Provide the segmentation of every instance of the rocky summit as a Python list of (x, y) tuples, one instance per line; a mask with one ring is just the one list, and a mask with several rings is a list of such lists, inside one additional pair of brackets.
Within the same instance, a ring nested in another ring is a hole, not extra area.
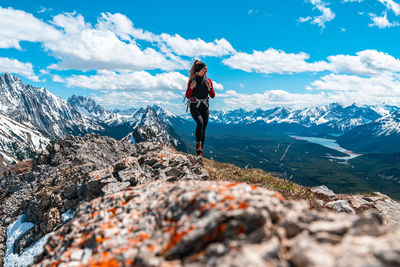
[[(33, 226), (23, 234), (17, 237), (11, 247), (16, 256), (23, 254), (44, 236), (49, 236), (40, 253), (29, 264), (36, 266), (257, 266), (400, 266), (400, 228), (397, 223), (388, 224), (380, 209), (372, 208), (370, 203), (387, 203), (393, 207), (399, 203), (380, 195), (353, 198), (346, 203), (327, 188), (316, 189), (316, 194), (325, 195), (328, 208), (310, 208), (307, 200), (287, 200), (278, 192), (243, 183), (211, 181), (209, 174), (205, 169), (201, 158), (178, 152), (172, 148), (148, 142), (139, 143), (135, 146), (130, 143), (96, 135), (88, 135), (84, 137), (69, 137), (56, 142), (32, 160), (19, 163), (6, 171), (0, 181), (0, 255), (6, 266), (12, 266), (5, 254), (6, 229), (23, 214), (26, 222), (32, 222)], [(356, 206), (362, 207), (356, 211), (366, 210), (361, 213), (345, 210)], [(65, 213), (74, 213), (71, 219), (63, 219)]]

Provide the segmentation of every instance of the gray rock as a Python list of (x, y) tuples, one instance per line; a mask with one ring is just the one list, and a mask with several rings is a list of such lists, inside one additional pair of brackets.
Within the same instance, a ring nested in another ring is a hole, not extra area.
[(336, 196), (336, 194), (334, 192), (324, 185), (322, 185), (320, 186), (311, 188), (311, 191), (318, 194), (325, 196), (330, 198)]
[(357, 196), (352, 196), (349, 201), (354, 208), (358, 209), (362, 208), (366, 208), (371, 207), (371, 203), (363, 198), (362, 196), (356, 195)]
[(325, 206), (339, 212), (344, 212), (354, 214), (356, 213), (353, 208), (349, 205), (348, 201), (344, 200), (339, 200), (335, 201), (329, 202)]
[(130, 183), (128, 182), (118, 182), (116, 183), (109, 183), (102, 188), (102, 190), (104, 193), (104, 195), (110, 195), (124, 190), (130, 186)]

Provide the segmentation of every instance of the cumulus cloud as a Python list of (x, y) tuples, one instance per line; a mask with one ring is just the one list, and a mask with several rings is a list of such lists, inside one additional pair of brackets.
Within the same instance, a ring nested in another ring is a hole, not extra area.
[(304, 107), (312, 105), (325, 103), (329, 103), (329, 99), (326, 97), (326, 93), (308, 94), (300, 94), (292, 93), (282, 90), (267, 90), (263, 93), (248, 94), (242, 93), (233, 90), (229, 90), (224, 93), (217, 96), (223, 99), (224, 105), (227, 109), (237, 109), (239, 103), (240, 103), (240, 107), (246, 110), (250, 110), (258, 108), (265, 109), (277, 106)]
[(400, 15), (400, 4), (397, 3), (392, 0), (377, 0), (381, 3), (386, 6), (386, 8), (393, 11), (397, 16)]
[(124, 15), (119, 13), (112, 14), (107, 12), (108, 13), (102, 13), (100, 18), (99, 18), (97, 23), (96, 28), (103, 31), (107, 31), (108, 30), (114, 33), (119, 37), (124, 40), (133, 41), (133, 38), (147, 41), (152, 42), (156, 41), (158, 39), (157, 35), (139, 28), (135, 28), (132, 21)]
[(331, 91), (330, 100), (346, 103), (350, 101), (366, 104), (373, 104), (388, 103), (396, 105), (400, 105), (400, 76), (397, 74), (383, 74), (378, 76), (368, 77), (362, 77), (354, 75), (344, 75), (330, 74), (320, 78), (320, 79), (313, 82), (306, 88), (309, 90), (318, 90)]
[(369, 26), (371, 27), (376, 26), (380, 28), (388, 28), (398, 26), (400, 25), (398, 22), (389, 22), (387, 18), (387, 13), (385, 12), (382, 17), (380, 17), (372, 13), (369, 14), (373, 23), (370, 23)]
[(166, 50), (171, 49), (175, 54), (182, 56), (194, 57), (205, 56), (211, 56), (218, 57), (231, 54), (235, 52), (235, 50), (227, 40), (223, 38), (214, 40), (214, 42), (206, 42), (200, 39), (183, 39), (180, 35), (176, 34), (172, 36), (168, 34), (161, 34), (160, 40), (165, 43), (164, 47)]
[(61, 37), (61, 33), (54, 28), (50, 25), (38, 19), (31, 14), (20, 10), (16, 10), (12, 8), (4, 8), (0, 7), (0, 48), (15, 48), (21, 51), (20, 41), (38, 42), (55, 40)]
[(54, 83), (55, 82), (64, 83), (65, 81), (61, 76), (57, 75), (53, 75), (52, 79)]
[[(53, 20), (48, 23), (41, 21), (31, 14), (18, 10), (0, 8), (0, 48), (13, 48), (21, 49), (19, 41), (41, 42), (45, 50), (52, 56), (59, 59), (58, 63), (53, 64), (48, 68), (62, 70), (75, 69), (84, 71), (106, 69), (112, 71), (125, 71), (158, 70), (169, 71), (186, 69), (190, 68), (190, 62), (182, 58), (182, 56), (190, 57), (209, 56), (218, 57), (232, 54), (236, 51), (225, 38), (217, 39), (212, 42), (206, 42), (199, 38), (195, 39), (186, 39), (177, 34), (173, 35), (165, 34), (155, 34), (135, 27), (130, 19), (121, 13), (102, 13), (94, 26), (86, 22), (84, 17), (76, 12), (59, 14), (53, 17)], [(149, 42), (144, 46), (139, 46), (135, 40), (142, 40)]]
[(224, 105), (227, 109), (237, 109), (237, 103), (240, 103), (240, 107), (249, 110), (258, 108), (265, 109), (278, 106), (285, 106), (298, 108), (335, 102), (339, 102), (348, 105), (353, 103), (364, 104), (380, 104), (384, 103), (392, 105), (400, 105), (400, 75), (392, 74), (383, 75), (365, 78), (354, 75), (345, 75), (329, 74), (311, 83), (307, 88), (310, 93), (294, 93), (283, 90), (267, 90), (262, 93), (247, 94), (238, 92), (233, 90), (229, 90), (217, 96), (223, 99)]
[(143, 91), (162, 90), (176, 90), (181, 91), (186, 90), (188, 78), (180, 73), (176, 72), (168, 72), (152, 75), (145, 71), (137, 71), (133, 72), (120, 73), (112, 72), (102, 72), (102, 73), (90, 76), (80, 75), (74, 75), (66, 79), (67, 85), (71, 87), (78, 87), (91, 89), (112, 90), (139, 90)]
[(320, 16), (312, 17), (314, 18), (308, 17), (304, 18), (300, 17), (298, 22), (305, 22), (310, 21), (311, 24), (316, 24), (322, 28), (323, 30), (325, 27), (325, 23), (330, 21), (334, 19), (335, 18), (335, 14), (331, 9), (326, 6), (329, 5), (321, 0), (307, 0), (305, 1), (310, 3), (315, 6), (314, 7), (313, 9), (317, 9), (322, 13)]
[[(91, 89), (112, 91), (113, 90), (140, 91), (147, 91), (152, 92), (156, 90), (168, 91), (185, 91), (187, 88), (188, 77), (185, 76), (178, 72), (165, 72), (153, 75), (145, 71), (141, 71), (117, 73), (112, 71), (103, 70), (94, 75), (89, 76), (83, 75), (74, 75), (65, 79), (67, 86), (72, 87), (77, 87)], [(213, 81), (214, 90), (222, 90), (224, 89), (223, 85), (217, 82)]]
[(169, 91), (155, 91), (151, 92), (145, 91), (139, 91), (135, 92), (129, 91), (109, 91), (99, 96), (94, 96), (95, 101), (100, 104), (106, 107), (114, 107), (116, 106), (128, 108), (135, 107), (142, 107), (150, 105), (157, 105), (162, 107), (176, 114), (182, 113), (186, 109), (183, 103), (179, 104), (173, 103), (170, 101), (178, 100), (182, 99), (183, 95), (175, 92)]
[(249, 72), (253, 71), (266, 74), (275, 73), (283, 74), (290, 73), (295, 73), (311, 71), (312, 72), (317, 71), (317, 72), (331, 69), (330, 65), (327, 62), (321, 61), (309, 63), (305, 60), (309, 59), (309, 55), (303, 52), (297, 54), (293, 53), (286, 53), (283, 51), (270, 48), (265, 51), (255, 51), (251, 54), (239, 52), (224, 60), (223, 63), (235, 69), (240, 69)]
[(21, 75), (31, 80), (36, 82), (40, 81), (38, 77), (39, 76), (36, 76), (33, 70), (33, 66), (30, 62), (24, 63), (19, 61), (15, 59), (6, 58), (4, 57), (0, 57), (0, 72), (7, 72)]
[(58, 27), (62, 28), (63, 32), (62, 38), (43, 43), (45, 47), (52, 52), (52, 54), (61, 59), (61, 62), (53, 65), (49, 68), (64, 69), (75, 69), (88, 70), (92, 69), (127, 70), (135, 70), (158, 69), (165, 70), (184, 69), (188, 68), (189, 63), (180, 59), (171, 60), (163, 54), (150, 47), (143, 50), (135, 43), (122, 41), (118, 36), (126, 36), (126, 23), (120, 26), (115, 23), (122, 20), (117, 20), (113, 16), (113, 29), (117, 34), (109, 30), (105, 30), (105, 18), (103, 17), (101, 22), (99, 28), (93, 27), (89, 24), (85, 23), (84, 19), (81, 15), (72, 13), (56, 15), (53, 20), (53, 24)]
[(337, 72), (342, 72), (359, 75), (378, 75), (386, 73), (400, 72), (400, 60), (395, 58), (388, 54), (383, 52), (379, 52), (375, 50), (365, 50), (356, 53), (356, 56), (346, 55), (342, 55), (330, 56), (327, 58), (331, 65), (331, 69)]
[(365, 50), (357, 52), (355, 56), (351, 55), (335, 55), (327, 57), (326, 61), (309, 62), (305, 61), (310, 58), (308, 54), (301, 52), (296, 54), (270, 48), (265, 51), (255, 51), (251, 54), (239, 52), (224, 60), (223, 63), (235, 69), (239, 69), (248, 72), (255, 72), (267, 74), (275, 73), (284, 74), (290, 73), (312, 72), (331, 71), (337, 73), (342, 72), (359, 75), (378, 75), (384, 73), (389, 73), (400, 72), (400, 60), (386, 53), (373, 50)]

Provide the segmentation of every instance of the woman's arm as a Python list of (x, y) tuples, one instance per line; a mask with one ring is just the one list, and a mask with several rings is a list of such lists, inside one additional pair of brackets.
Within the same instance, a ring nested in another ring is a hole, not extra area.
[(193, 92), (193, 90), (190, 85), (191, 81), (189, 79), (186, 92), (186, 98), (190, 98)]
[(208, 79), (209, 83), (210, 83), (209, 94), (211, 98), (214, 98), (215, 97), (215, 93), (211, 79)]

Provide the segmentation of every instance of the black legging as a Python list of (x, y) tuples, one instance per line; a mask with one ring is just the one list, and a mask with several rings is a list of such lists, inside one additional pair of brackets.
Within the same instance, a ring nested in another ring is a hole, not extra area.
[(207, 126), (209, 115), (209, 109), (202, 102), (199, 107), (200, 108), (196, 108), (195, 105), (191, 104), (190, 111), (193, 118), (196, 122), (197, 125), (195, 134), (196, 136), (196, 143), (201, 142), (203, 146), (204, 145), (205, 137), (205, 131)]

